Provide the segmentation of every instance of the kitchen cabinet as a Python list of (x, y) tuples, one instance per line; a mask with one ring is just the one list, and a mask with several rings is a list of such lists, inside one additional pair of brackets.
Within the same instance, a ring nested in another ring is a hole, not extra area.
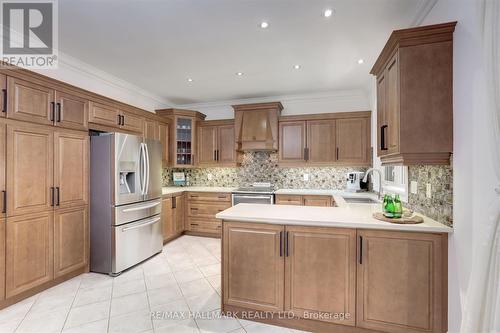
[(169, 163), (169, 158), (170, 142), (169, 135), (170, 137), (169, 128), (169, 124), (160, 122), (158, 126), (158, 129), (159, 139), (162, 145), (162, 164), (164, 168), (168, 167)]
[(278, 150), (278, 119), (284, 106), (279, 102), (274, 102), (270, 103), (264, 103), (237, 105), (233, 106), (235, 117), (235, 135), (236, 149), (239, 151), (265, 150), (274, 151)]
[(172, 197), (164, 198), (162, 201), (162, 214), (163, 236), (164, 242), (168, 241), (180, 235), (185, 230), (184, 225), (184, 195), (180, 194)]
[(336, 165), (365, 166), (371, 165), (370, 146), (370, 126), (371, 112), (350, 112), (348, 113), (338, 113), (297, 116), (285, 116), (280, 118), (279, 126), (280, 137), (278, 159), (279, 164), (283, 166), (332, 166)]
[(88, 130), (88, 123), (89, 101), (88, 99), (64, 92), (56, 91), (55, 96), (56, 105), (55, 108), (56, 115), (55, 116), (55, 125), (59, 127), (85, 131)]
[(81, 207), (61, 209), (55, 212), (54, 217), (54, 277), (57, 278), (78, 269), (84, 268), (88, 265), (89, 259), (89, 251), (88, 253), (89, 243), (88, 210), (86, 205)]
[(7, 216), (15, 216), (30, 213), (53, 210), (54, 202), (53, 170), (54, 156), (53, 152), (54, 148), (54, 133), (53, 128), (39, 125), (15, 123), (7, 125)]
[(301, 195), (290, 195), (278, 194), (280, 195), (275, 195), (276, 204), (281, 205), (295, 205), (302, 206), (303, 204), (303, 200)]
[(120, 114), (122, 118), (120, 128), (124, 130), (138, 133), (142, 134), (144, 130), (144, 119), (143, 117), (133, 113), (124, 111), (121, 111)]
[(5, 279), (6, 297), (8, 298), (50, 281), (53, 279), (53, 212), (49, 211), (39, 212), (39, 213), (22, 216), (9, 217), (6, 224), (6, 275)]
[(197, 235), (214, 236), (219, 237), (221, 233), (221, 222), (215, 218), (216, 214), (232, 206), (230, 193), (202, 192), (187, 192), (186, 227), (188, 233), (192, 233)]
[(54, 134), (54, 175), (55, 201), (54, 205), (57, 209), (71, 207), (83, 206), (88, 204), (89, 194), (89, 138), (88, 134), (84, 132), (68, 131), (56, 131)]
[(7, 114), (7, 118), (48, 125), (52, 125), (54, 121), (54, 116), (53, 112), (54, 104), (54, 90), (48, 87), (13, 77), (7, 77), (7, 95), (8, 101)]
[(0, 302), (4, 300), (5, 298), (5, 275), (6, 269), (5, 271), (6, 239), (6, 219), (4, 218), (0, 218)]
[(234, 139), (234, 120), (218, 120), (216, 121), (208, 121), (200, 122), (198, 128), (198, 165), (203, 166), (232, 166), (236, 165), (236, 153)]
[(334, 206), (334, 202), (333, 198), (329, 195), (296, 195), (280, 194), (275, 195), (276, 204), (281, 205), (287, 205), (310, 206), (320, 206), (327, 207)]
[(6, 117), (7, 109), (7, 79), (6, 75), (0, 74), (0, 88), (1, 92), (0, 97), (0, 109), (1, 107), (0, 117), (2, 118)]
[(353, 118), (351, 119), (340, 119), (336, 120), (336, 140), (337, 144), (336, 159), (338, 163), (353, 165), (368, 165), (371, 163), (370, 138), (370, 123), (368, 118)]
[(167, 197), (169, 198), (163, 198), (162, 201), (162, 209), (161, 216), (162, 220), (163, 240), (165, 241), (173, 237), (174, 233), (174, 219), (172, 203), (172, 197)]
[(453, 151), (453, 103), (452, 99), (453, 49), (453, 34), (456, 22), (447, 23), (393, 31), (370, 73), (377, 77), (377, 152), (383, 165), (449, 164), (450, 155)]
[(114, 127), (118, 128), (121, 123), (121, 116), (120, 111), (116, 107), (96, 102), (91, 102), (90, 107), (89, 122), (105, 126)]
[(223, 300), (224, 304), (265, 311), (284, 311), (284, 283), (285, 279), (282, 242), (284, 227), (280, 225), (268, 225), (264, 224), (231, 222), (232, 223), (224, 223), (223, 262)]
[(441, 332), (446, 331), (446, 248), (446, 237), (438, 234), (432, 234), (375, 230), (358, 230), (359, 256), (357, 268), (357, 326), (384, 332)]
[(144, 127), (143, 134), (144, 138), (156, 140), (159, 139), (159, 128), (156, 121), (148, 119), (144, 119)]
[(183, 232), (185, 228), (184, 226), (185, 216), (185, 199), (184, 195), (179, 195), (181, 196), (177, 196), (173, 197), (173, 202), (172, 200), (173, 205), (174, 215), (174, 230), (176, 234), (179, 234)]
[(7, 138), (6, 133), (6, 126), (4, 123), (0, 123), (0, 196), (1, 194), (0, 201), (0, 218), (5, 217), (7, 208), (6, 205), (6, 157), (7, 159), (6, 152), (6, 147), (7, 143), (6, 142)]
[(298, 317), (311, 317), (311, 314), (345, 314), (346, 318), (342, 321), (332, 316), (317, 316), (322, 320), (334, 323), (354, 326), (355, 322), (356, 288), (356, 230), (344, 228), (328, 228), (293, 226), (286, 226), (285, 267), (285, 311), (289, 311)]

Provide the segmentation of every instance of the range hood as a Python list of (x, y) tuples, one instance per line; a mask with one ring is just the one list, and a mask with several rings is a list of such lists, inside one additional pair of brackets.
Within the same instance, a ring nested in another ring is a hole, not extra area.
[(272, 102), (268, 103), (264, 103), (237, 105), (232, 106), (235, 113), (235, 138), (236, 146), (238, 151), (274, 151), (278, 150), (278, 123), (280, 114), (283, 107), (280, 102)]

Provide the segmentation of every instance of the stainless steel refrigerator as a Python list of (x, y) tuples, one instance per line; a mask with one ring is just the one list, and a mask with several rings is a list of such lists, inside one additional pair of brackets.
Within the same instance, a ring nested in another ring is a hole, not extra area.
[(116, 275), (161, 251), (163, 243), (161, 218), (162, 172), (162, 147), (160, 141), (146, 139), (133, 135), (118, 133), (102, 133), (91, 136), (90, 179), (91, 196), (90, 201), (90, 267), (91, 271)]

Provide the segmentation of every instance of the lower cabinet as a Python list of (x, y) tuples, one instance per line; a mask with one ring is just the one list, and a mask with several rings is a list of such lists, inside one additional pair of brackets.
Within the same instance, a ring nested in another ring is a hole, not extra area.
[(331, 195), (297, 195), (281, 194), (277, 194), (276, 197), (276, 204), (287, 205), (312, 206), (318, 206), (327, 207), (334, 206), (334, 201)]
[(84, 268), (88, 264), (89, 256), (88, 250), (89, 244), (88, 211), (87, 206), (74, 208), (57, 210), (55, 213), (54, 224), (54, 277), (56, 278), (80, 268)]
[(5, 253), (6, 249), (5, 247), (6, 225), (6, 219), (1, 217), (0, 222), (0, 301), (3, 301), (5, 298)]
[(443, 236), (438, 234), (432, 234), (401, 232), (391, 232), (375, 230), (363, 230), (358, 232), (360, 253), (357, 276), (357, 326), (359, 327), (387, 332), (443, 332), (447, 331), (446, 322), (446, 266), (446, 242), (443, 242)]
[(187, 231), (197, 235), (214, 236), (220, 237), (222, 228), (221, 222), (215, 218), (216, 214), (230, 207), (231, 207), (231, 197), (229, 193), (203, 192), (189, 192), (187, 196), (186, 223), (186, 227)]
[(54, 212), (43, 212), (34, 214), (12, 217), (8, 218), (6, 226), (6, 298), (10, 297), (52, 280), (54, 275), (53, 264), (53, 234)]
[(179, 195), (177, 196), (170, 197), (162, 199), (162, 212), (163, 238), (165, 242), (180, 234), (185, 230), (184, 223), (184, 195)]

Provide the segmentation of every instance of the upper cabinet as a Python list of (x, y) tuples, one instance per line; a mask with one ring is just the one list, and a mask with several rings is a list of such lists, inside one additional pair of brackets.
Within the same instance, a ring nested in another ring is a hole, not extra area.
[(201, 166), (234, 166), (236, 163), (236, 153), (234, 139), (234, 120), (216, 120), (214, 121), (208, 121), (200, 122), (198, 129), (198, 164)]
[(384, 165), (449, 164), (450, 156), (453, 151), (453, 102), (452, 98), (453, 34), (456, 22), (447, 23), (394, 31), (385, 46), (371, 71), (377, 78), (377, 153)]
[(235, 117), (235, 139), (238, 151), (267, 150), (274, 151), (278, 150), (278, 121), (283, 105), (279, 102), (265, 103), (238, 105), (233, 106)]
[(279, 127), (280, 136), (278, 157), (280, 165), (288, 166), (303, 165), (314, 165), (318, 166), (327, 165), (371, 166), (370, 124), (371, 112), (352, 112), (350, 113), (341, 113), (319, 114), (299, 116), (286, 116), (280, 118)]
[(90, 102), (89, 122), (93, 124), (92, 128), (108, 130), (109, 127), (121, 129), (121, 130), (143, 134), (144, 130), (144, 117), (130, 111), (125, 111), (110, 103)]
[(163, 109), (161, 110), (156, 110), (156, 113), (161, 116), (170, 119), (172, 125), (172, 129), (170, 135), (170, 163), (172, 167), (192, 167), (196, 165), (196, 130), (198, 122), (203, 121), (205, 117), (205, 115), (196, 111), (177, 109)]

